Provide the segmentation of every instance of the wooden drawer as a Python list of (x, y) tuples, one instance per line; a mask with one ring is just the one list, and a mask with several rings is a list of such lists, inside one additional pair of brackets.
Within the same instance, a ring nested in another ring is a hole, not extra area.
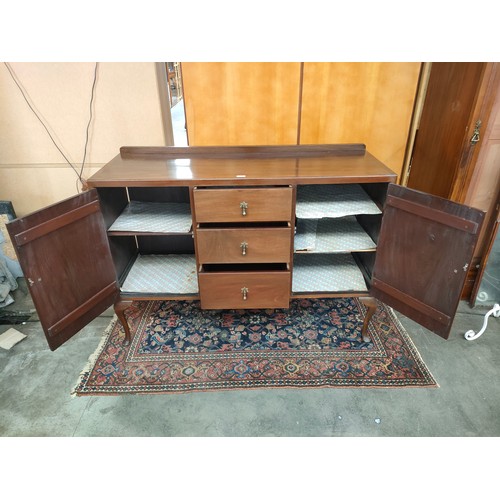
[(194, 196), (196, 222), (241, 222), (264, 221), (290, 221), (292, 216), (292, 187), (287, 187), (278, 188), (256, 188), (244, 189), (240, 188), (218, 189), (194, 189)]
[(197, 230), (197, 255), (200, 263), (277, 263), (281, 262), (286, 263), (290, 262), (291, 248), (291, 228), (280, 227), (282, 228), (203, 229)]
[(240, 309), (263, 308), (289, 308), (290, 290), (290, 271), (272, 271), (270, 272), (233, 272), (199, 273), (199, 286), (201, 305), (202, 309)]

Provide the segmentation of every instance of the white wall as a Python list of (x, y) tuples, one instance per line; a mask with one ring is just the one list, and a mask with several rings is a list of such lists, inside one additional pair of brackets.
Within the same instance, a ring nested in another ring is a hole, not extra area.
[[(28, 106), (3, 63), (0, 66), (0, 199), (12, 201), (17, 214), (21, 216), (77, 193), (77, 176), (54, 146), (45, 130)], [(163, 89), (159, 88), (155, 63), (99, 63), (94, 100), (92, 124), (90, 128), (85, 170), (83, 177), (87, 178), (119, 153), (120, 146), (149, 145), (166, 145), (165, 131), (160, 100)], [(95, 63), (14, 63), (9, 63), (29, 97), (32, 104), (69, 160), (80, 169), (82, 163)]]

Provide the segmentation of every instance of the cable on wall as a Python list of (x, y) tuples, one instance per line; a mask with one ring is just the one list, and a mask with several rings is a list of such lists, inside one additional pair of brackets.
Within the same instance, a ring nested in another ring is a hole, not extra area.
[(95, 94), (95, 90), (97, 78), (98, 62), (96, 61), (94, 69), (94, 74), (91, 92), (91, 96), (89, 106), (89, 120), (87, 124), (86, 131), (86, 136), (84, 149), (84, 153), (81, 167), (79, 175), (79, 179), (83, 186), (85, 181), (82, 181), (82, 177), (86, 158), (87, 153), (87, 149), (89, 138), (89, 131), (91, 123), (93, 116), (93, 110), (92, 108)]
[(86, 158), (89, 138), (89, 130), (93, 115), (92, 105), (94, 100), (97, 77), (98, 63), (95, 63), (93, 81), (91, 90), (89, 119), (87, 124), (83, 160), (79, 171), (67, 157), (58, 145), (47, 127), (30, 102), (31, 99), (20, 83), (19, 78), (15, 74), (9, 63), (5, 62), (4, 63), (12, 79), (20, 91), (28, 106), (44, 128), (52, 142), (63, 157), (76, 174), (78, 178), (77, 183), (77, 191), (79, 193), (78, 180), (84, 188), (85, 186), (85, 181), (82, 176)]

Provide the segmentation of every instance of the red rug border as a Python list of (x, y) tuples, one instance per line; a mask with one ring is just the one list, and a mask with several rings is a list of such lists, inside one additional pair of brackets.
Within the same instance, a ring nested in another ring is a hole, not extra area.
[[(399, 320), (391, 307), (379, 303), (379, 307), (383, 307), (388, 313), (407, 345), (424, 376), (423, 380), (419, 379), (412, 383), (407, 380), (400, 381), (385, 381), (383, 385), (378, 385), (365, 380), (357, 384), (357, 380), (347, 379), (345, 385), (337, 378), (335, 384), (324, 382), (313, 384), (309, 381), (303, 385), (293, 385), (288, 383), (281, 385), (274, 383), (268, 385), (262, 384), (261, 386), (255, 385), (255, 381), (251, 381), (251, 385), (237, 387), (233, 381), (231, 387), (194, 387), (190, 388), (162, 390), (162, 385), (148, 386), (129, 386), (125, 388), (114, 386), (106, 386), (106, 390), (98, 389), (94, 390), (85, 385), (100, 355), (103, 351), (109, 338), (112, 334), (118, 320), (115, 314), (105, 330), (99, 343), (93, 354), (89, 358), (85, 367), (80, 374), (77, 382), (71, 394), (73, 397), (92, 396), (159, 395), (188, 394), (198, 392), (222, 392), (243, 390), (296, 389), (300, 390), (315, 389), (385, 389), (408, 388), (423, 389), (427, 388), (436, 389), (440, 387), (432, 374), (426, 365), (408, 333)], [(362, 313), (366, 310), (364, 306), (355, 296), (353, 299)], [(338, 351), (344, 355), (347, 351)], [(375, 328), (370, 323), (370, 329)], [(133, 347), (131, 342), (129, 349)]]

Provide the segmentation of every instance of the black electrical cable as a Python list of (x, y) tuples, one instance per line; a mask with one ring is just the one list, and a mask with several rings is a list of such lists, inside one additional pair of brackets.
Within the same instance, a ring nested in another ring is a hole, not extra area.
[(47, 127), (31, 104), (13, 71), (8, 63), (4, 62), (4, 64), (9, 72), (11, 77), (16, 85), (19, 89), (24, 99), (33, 113), (40, 122), (46, 131), (54, 145), (77, 175), (79, 180), (83, 185), (82, 180), (83, 170), (85, 162), (89, 136), (89, 130), (92, 118), (92, 107), (97, 76), (97, 71), (98, 63), (95, 64), (94, 73), (94, 78), (92, 86), (90, 105), (90, 115), (86, 131), (86, 138), (84, 150), (84, 154), (80, 171), (79, 173), (77, 169), (69, 160), (57, 144)]
[(91, 92), (91, 97), (89, 107), (90, 108), (89, 113), (89, 119), (86, 130), (86, 137), (84, 149), (84, 154), (80, 171), (79, 177), (80, 183), (81, 181), (86, 158), (88, 142), (89, 138), (89, 130), (93, 115), (92, 107), (94, 99), (97, 76), (98, 63), (96, 61), (95, 65), (93, 82)]

